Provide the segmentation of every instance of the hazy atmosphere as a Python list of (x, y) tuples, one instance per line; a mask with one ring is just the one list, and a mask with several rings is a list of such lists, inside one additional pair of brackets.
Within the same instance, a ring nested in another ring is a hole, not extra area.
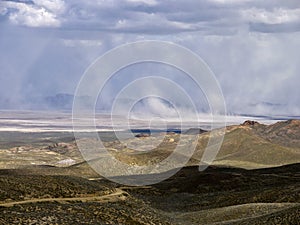
[(106, 224), (146, 225), (150, 224), (171, 225), (275, 225), (299, 224), (300, 218), (300, 35), (300, 0), (32, 0), (0, 0), (0, 225), (25, 224)]
[[(298, 0), (269, 0), (265, 1), (231, 0), (226, 1), (218, 0), (199, 1), (195, 0), (182, 1), (132, 0), (122, 1), (106, 0), (73, 0), (0, 0), (0, 66), (1, 70), (0, 83), (0, 109), (70, 109), (73, 95), (80, 78), (91, 63), (107, 51), (121, 44), (143, 40), (162, 40), (177, 43), (193, 51), (207, 63), (218, 79), (225, 98), (228, 113), (265, 115), (281, 115), (298, 116), (300, 112), (300, 91), (299, 87), (300, 77), (300, 4)], [(138, 67), (128, 70), (126, 76), (117, 77), (109, 82), (105, 92), (103, 108), (114, 98), (121, 86), (129, 82), (142, 70)], [(185, 76), (174, 75), (172, 70), (162, 70), (164, 75), (183, 85), (189, 86)], [(189, 94), (198, 102), (199, 91), (189, 88)], [(152, 88), (156, 85), (150, 83), (141, 89)]]

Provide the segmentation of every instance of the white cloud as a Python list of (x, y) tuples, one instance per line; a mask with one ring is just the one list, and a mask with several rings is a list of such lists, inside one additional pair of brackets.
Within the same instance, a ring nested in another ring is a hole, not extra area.
[(156, 5), (159, 3), (155, 0), (127, 0), (127, 2), (134, 3), (141, 3), (152, 6)]
[(102, 41), (98, 40), (78, 40), (74, 39), (76, 40), (70, 39), (64, 39), (63, 42), (64, 45), (68, 47), (77, 47), (81, 46), (88, 47), (92, 47), (101, 46), (103, 44)]
[(0, 15), (4, 15), (8, 12), (7, 8), (3, 7), (0, 5)]
[(56, 27), (60, 26), (61, 23), (55, 14), (51, 12), (46, 10), (45, 8), (39, 7), (35, 5), (31, 5), (23, 3), (9, 2), (7, 2), (5, 6), (8, 8), (13, 9), (12, 12), (10, 12), (8, 17), (10, 21), (14, 24), (19, 25), (23, 25), (31, 27)]
[[(153, 33), (158, 32), (156, 33), (172, 32), (182, 30), (191, 30), (195, 29), (195, 28), (194, 24), (187, 23), (183, 22), (174, 21), (170, 21), (165, 18), (161, 15), (160, 14), (148, 13), (136, 13), (132, 18), (119, 20), (116, 24), (114, 28), (114, 30), (130, 30), (135, 33), (135, 30), (138, 34), (141, 30), (142, 31), (146, 33), (149, 31), (149, 33)], [(153, 30), (154, 32), (150, 31)]]
[[(250, 27), (252, 32), (271, 32), (276, 32), (276, 28), (263, 25), (274, 25), (292, 23), (296, 23), (296, 25), (285, 28), (291, 32), (299, 30), (300, 18), (300, 9), (297, 5), (297, 0), (290, 0), (285, 3), (278, 0), (268, 0), (264, 1), (252, 0), (212, 0), (200, 1), (194, 0), (178, 1), (171, 4), (169, 1), (155, 0), (87, 0), (83, 1), (79, 0), (66, 1), (62, 0), (35, 0), (23, 2), (11, 0), (1, 4), (8, 5), (14, 9), (18, 9), (7, 13), (9, 17), (15, 24), (19, 24), (36, 27), (43, 26), (51, 26), (55, 27), (60, 26), (65, 28), (82, 29), (82, 27), (91, 30), (102, 30), (118, 32), (138, 33), (141, 34), (145, 33), (160, 34), (193, 31), (201, 31), (205, 34), (212, 34), (225, 35), (237, 33), (241, 28)], [(8, 6), (2, 8), (2, 14), (6, 13)]]
[(38, 6), (40, 6), (47, 9), (48, 10), (55, 13), (62, 13), (65, 9), (65, 2), (62, 0), (33, 0), (34, 3)]
[(279, 24), (300, 21), (300, 9), (288, 9), (278, 8), (274, 9), (271, 11), (265, 10), (267, 9), (256, 8), (252, 8), (250, 9), (246, 9), (241, 11), (241, 14), (244, 19), (248, 21), (253, 22), (271, 24)]
[(245, 3), (250, 1), (252, 0), (209, 0), (212, 2), (223, 4), (232, 4), (241, 3)]

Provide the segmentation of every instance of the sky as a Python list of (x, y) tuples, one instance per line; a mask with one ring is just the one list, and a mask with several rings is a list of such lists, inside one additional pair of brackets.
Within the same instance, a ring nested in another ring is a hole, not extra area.
[[(0, 109), (28, 109), (33, 108), (48, 96), (54, 96), (59, 93), (73, 94), (84, 72), (97, 58), (113, 48), (126, 43), (147, 40), (159, 40), (176, 43), (190, 49), (205, 61), (215, 75), (223, 92), (228, 113), (242, 114), (299, 116), (300, 112), (300, 4), (299, 0), (187, 0), (181, 1), (167, 0), (5, 0), (0, 0)], [(121, 72), (108, 82), (103, 98), (104, 105), (108, 104), (123, 86), (133, 79), (145, 75), (138, 73), (147, 69), (131, 68), (121, 76)], [(152, 73), (162, 73), (188, 89), (189, 94), (198, 105), (207, 104), (202, 93), (182, 74), (163, 68)], [(148, 83), (140, 89), (154, 89), (156, 84)], [(149, 64), (144, 67), (150, 68)]]

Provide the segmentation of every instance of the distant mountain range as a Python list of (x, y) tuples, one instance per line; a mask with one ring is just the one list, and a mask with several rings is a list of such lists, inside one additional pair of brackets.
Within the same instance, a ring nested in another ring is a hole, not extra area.
[[(64, 93), (60, 93), (53, 96), (48, 96), (40, 100), (40, 106), (48, 109), (52, 109), (61, 110), (59, 109), (67, 110), (71, 110), (73, 106), (73, 103), (75, 96), (71, 94)], [(76, 100), (79, 100), (83, 102), (83, 103), (87, 105), (89, 104), (93, 104), (90, 96), (81, 96)]]
[(72, 108), (73, 98), (74, 100), (74, 95), (69, 94), (65, 94), (62, 93), (58, 94), (54, 95), (56, 96), (49, 96), (44, 99), (45, 101), (45, 103), (48, 107), (53, 108), (71, 109)]
[[(13, 99), (2, 97), (0, 95), (0, 109), (38, 110), (72, 110), (73, 103), (75, 95), (67, 93), (57, 93), (57, 94), (44, 97), (30, 97), (27, 99)], [(294, 119), (299, 119), (300, 116), (296, 115), (281, 115), (281, 109), (287, 106), (282, 104), (267, 102), (260, 102), (256, 103), (249, 103), (243, 110), (251, 113), (238, 112), (228, 110), (226, 114), (230, 115), (250, 117), (258, 117), (281, 120)], [(149, 104), (149, 99), (145, 98), (136, 103), (133, 109), (136, 111), (136, 115), (148, 113), (151, 111), (151, 104)], [(110, 111), (112, 103), (116, 100), (112, 98), (110, 100), (106, 99), (106, 102), (97, 102), (97, 110), (106, 111)], [(88, 96), (80, 96), (79, 98), (84, 104), (89, 105), (94, 105), (94, 102), (92, 102), (92, 97)], [(172, 109), (174, 106), (167, 101), (160, 98), (160, 103), (168, 109)], [(133, 101), (129, 99), (123, 98), (118, 100), (117, 102), (126, 106)], [(199, 108), (198, 111), (204, 113), (209, 113), (209, 110), (205, 108)], [(151, 113), (160, 116), (159, 108), (160, 107), (156, 107), (156, 112), (155, 110)], [(262, 113), (261, 109), (265, 109), (262, 111), (271, 112), (269, 113)], [(177, 107), (186, 107), (183, 105), (177, 105)], [(255, 113), (252, 113), (253, 109)], [(247, 109), (251, 109), (250, 111)], [(259, 109), (256, 111), (254, 110)]]

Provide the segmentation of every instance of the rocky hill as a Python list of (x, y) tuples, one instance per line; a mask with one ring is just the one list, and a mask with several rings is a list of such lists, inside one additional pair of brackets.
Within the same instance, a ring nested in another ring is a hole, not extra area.
[[(227, 127), (222, 147), (213, 164), (204, 171), (199, 172), (198, 166), (211, 132), (200, 132), (196, 129), (191, 129), (192, 132), (183, 133), (167, 132), (127, 139), (120, 141), (113, 139), (110, 134), (102, 134), (105, 146), (111, 154), (121, 161), (134, 166), (152, 164), (156, 164), (170, 155), (181, 139), (182, 146), (189, 147), (191, 142), (196, 142), (196, 150), (189, 163), (169, 179), (150, 186), (134, 187), (114, 183), (96, 173), (82, 158), (73, 138), (58, 133), (30, 134), (13, 134), (2, 135), (0, 139), (1, 148), (0, 155), (1, 160), (0, 181), (0, 224), (163, 224), (233, 224), (257, 225), (272, 224), (298, 224), (300, 219), (299, 170), (300, 163), (299, 146), (299, 120), (277, 122), (272, 125), (266, 125), (251, 121), (238, 125)], [(125, 179), (149, 179), (153, 176), (143, 175), (123, 177)], [(108, 154), (98, 156), (91, 160), (95, 163)], [(155, 147), (154, 143), (159, 140), (160, 144)], [(18, 139), (23, 141), (12, 144)], [(177, 153), (178, 158), (183, 156)]]
[[(300, 162), (300, 121), (298, 120), (281, 121), (271, 125), (266, 125), (253, 121), (247, 121), (240, 125), (238, 125), (227, 127), (224, 141), (215, 161), (214, 164), (219, 165), (224, 165), (249, 169), (258, 168), (270, 167), (296, 163)], [(198, 159), (200, 158), (204, 147), (206, 146), (209, 135), (209, 133), (200, 136), (197, 150), (194, 156)]]

